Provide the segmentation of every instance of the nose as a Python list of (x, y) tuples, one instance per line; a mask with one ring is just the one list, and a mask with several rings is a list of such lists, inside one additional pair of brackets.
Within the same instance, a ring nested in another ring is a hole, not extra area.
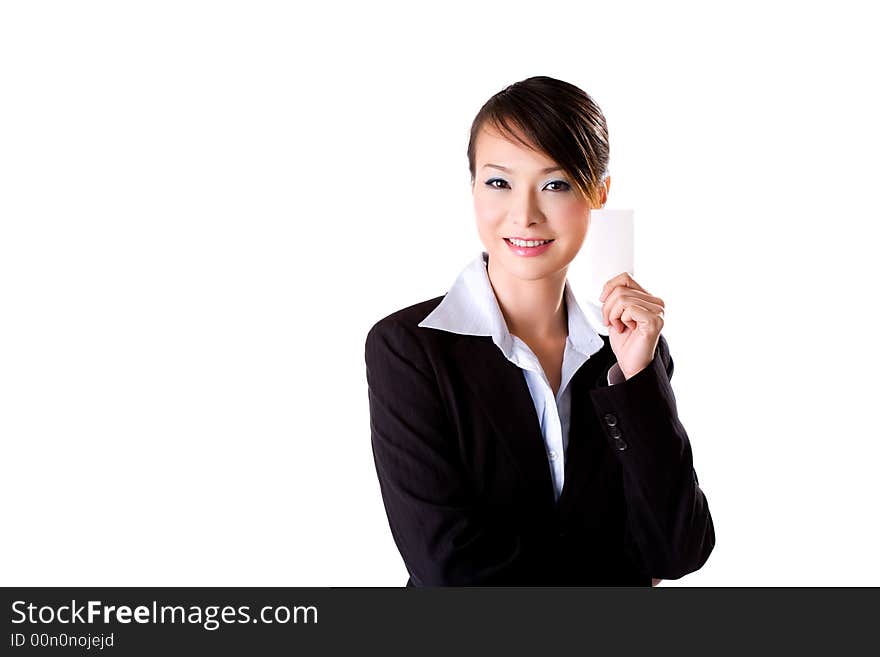
[(523, 190), (512, 195), (512, 200), (508, 212), (508, 217), (512, 224), (526, 227), (544, 222), (545, 218), (541, 210), (537, 201), (537, 194), (533, 189), (525, 188)]

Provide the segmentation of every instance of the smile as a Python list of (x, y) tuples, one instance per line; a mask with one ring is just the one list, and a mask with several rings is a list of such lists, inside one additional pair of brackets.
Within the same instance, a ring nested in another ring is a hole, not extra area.
[(514, 254), (522, 256), (534, 256), (539, 255), (548, 250), (555, 240), (522, 240), (515, 238), (504, 238), (505, 242)]

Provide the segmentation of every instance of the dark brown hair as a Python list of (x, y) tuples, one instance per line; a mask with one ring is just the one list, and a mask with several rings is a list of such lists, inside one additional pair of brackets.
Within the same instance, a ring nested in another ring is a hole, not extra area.
[[(589, 95), (575, 85), (546, 76), (534, 76), (507, 86), (488, 100), (479, 111), (472, 124), (467, 152), (472, 184), (475, 179), (475, 152), (477, 135), (485, 123), (530, 148), (540, 150), (553, 160), (572, 178), (575, 188), (597, 208), (601, 203), (600, 189), (608, 172), (609, 144), (606, 120), (599, 107)], [(529, 143), (524, 142), (513, 130), (518, 129)]]

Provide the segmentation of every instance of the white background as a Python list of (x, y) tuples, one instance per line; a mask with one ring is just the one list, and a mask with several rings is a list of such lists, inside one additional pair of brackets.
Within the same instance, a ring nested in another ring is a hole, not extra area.
[(388, 528), (371, 456), (363, 339), (374, 322), (399, 308), (443, 294), (478, 250), (465, 153), (470, 122), (484, 101), (508, 84), (541, 73), (573, 82), (595, 97), (608, 119), (612, 152), (610, 208), (634, 208), (636, 279), (667, 303), (665, 334), (675, 360), (674, 389), (715, 523), (718, 544), (703, 570), (665, 585), (880, 585), (878, 509), (877, 328), (878, 123), (876, 25), (858, 2), (673, 3), (573, 2), (364, 3), (154, 2), (4, 2), (0, 20), (0, 585), (182, 585), (401, 586), (407, 575)]

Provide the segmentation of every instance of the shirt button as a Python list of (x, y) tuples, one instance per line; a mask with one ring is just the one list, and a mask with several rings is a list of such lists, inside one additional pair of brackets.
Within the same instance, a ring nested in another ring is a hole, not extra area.
[(608, 429), (610, 435), (614, 438), (618, 438), (621, 436), (621, 432), (619, 428), (615, 426), (613, 426)]
[(553, 450), (552, 449), (549, 453), (549, 456), (551, 460), (555, 461), (557, 457), (557, 452)]
[(624, 440), (618, 438), (614, 442), (615, 447), (619, 450), (622, 451), (626, 449), (627, 449), (628, 445), (627, 444)]
[(617, 417), (613, 414), (609, 413), (604, 416), (605, 421), (608, 426), (616, 426), (617, 424)]

